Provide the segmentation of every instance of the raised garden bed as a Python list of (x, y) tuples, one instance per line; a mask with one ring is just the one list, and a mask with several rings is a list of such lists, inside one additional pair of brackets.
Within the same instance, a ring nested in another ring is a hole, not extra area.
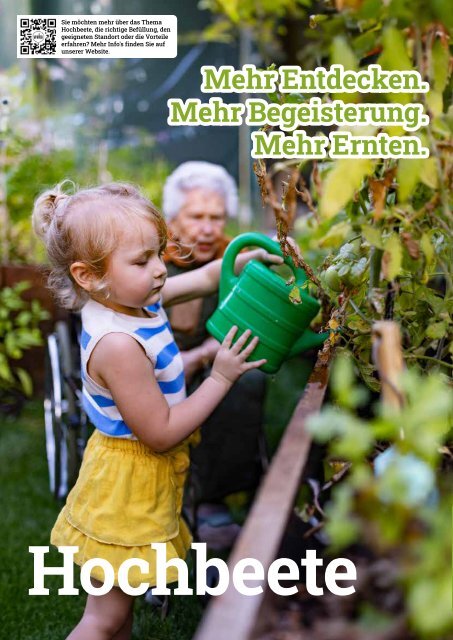
[[(255, 501), (239, 539), (229, 558), (230, 570), (242, 559), (251, 557), (257, 559), (262, 565), (266, 573), (273, 560), (279, 556), (283, 544), (287, 549), (291, 544), (291, 531), (295, 525), (291, 520), (295, 499), (303, 476), (312, 442), (311, 437), (306, 428), (306, 421), (309, 415), (319, 411), (325, 396), (328, 379), (328, 365), (322, 364), (315, 367), (302, 397), (297, 405)], [(232, 640), (249, 640), (258, 637), (272, 619), (275, 603), (279, 599), (265, 588), (262, 594), (254, 597), (244, 597), (231, 584), (226, 592), (212, 600), (194, 640)]]

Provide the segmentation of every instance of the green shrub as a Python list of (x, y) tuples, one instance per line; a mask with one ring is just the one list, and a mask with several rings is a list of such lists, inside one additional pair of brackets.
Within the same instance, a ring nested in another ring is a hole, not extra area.
[(0, 290), (0, 388), (20, 390), (29, 397), (32, 392), (32, 381), (28, 372), (13, 362), (22, 358), (26, 350), (42, 344), (42, 337), (39, 325), (41, 321), (48, 318), (48, 313), (42, 309), (40, 303), (36, 300), (32, 300), (29, 304), (22, 299), (21, 294), (31, 286), (28, 282), (23, 281), (12, 287), (6, 287)]

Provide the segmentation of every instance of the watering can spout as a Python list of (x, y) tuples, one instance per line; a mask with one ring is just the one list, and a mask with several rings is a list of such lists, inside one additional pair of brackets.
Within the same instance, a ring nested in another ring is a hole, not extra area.
[(324, 332), (320, 334), (316, 333), (310, 329), (306, 329), (300, 337), (296, 341), (293, 345), (287, 357), (292, 357), (311, 349), (319, 349), (327, 338), (329, 337), (329, 332)]

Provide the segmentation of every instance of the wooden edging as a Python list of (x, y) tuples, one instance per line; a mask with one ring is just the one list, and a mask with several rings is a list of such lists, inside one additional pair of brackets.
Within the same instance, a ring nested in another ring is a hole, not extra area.
[[(231, 577), (233, 568), (239, 560), (246, 558), (255, 558), (262, 564), (265, 574), (277, 555), (284, 532), (291, 514), (311, 444), (311, 438), (305, 427), (307, 417), (320, 410), (325, 395), (328, 378), (328, 365), (317, 365), (311, 375), (304, 392), (293, 414), (238, 540), (230, 556), (228, 563)], [(231, 583), (225, 593), (212, 599), (200, 626), (193, 640), (250, 640), (266, 595), (266, 589), (258, 596), (245, 596), (239, 593)]]

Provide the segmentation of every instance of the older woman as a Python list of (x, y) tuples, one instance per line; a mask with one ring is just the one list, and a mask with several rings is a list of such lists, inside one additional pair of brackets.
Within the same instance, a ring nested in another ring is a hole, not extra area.
[[(260, 371), (254, 370), (245, 375), (234, 387), (201, 429), (201, 443), (192, 451), (192, 504), (198, 505), (198, 535), (213, 548), (230, 546), (240, 529), (233, 523), (222, 501), (225, 496), (238, 491), (253, 490), (257, 487), (262, 470), (259, 444), (262, 426), (265, 377)], [(228, 242), (225, 230), (227, 218), (236, 216), (238, 202), (236, 185), (232, 177), (219, 165), (196, 161), (183, 163), (168, 178), (164, 186), (163, 208), (170, 230), (177, 243), (169, 247), (166, 257), (169, 276), (193, 269), (212, 260), (222, 257)], [(200, 384), (208, 372), (219, 345), (206, 331), (206, 322), (217, 306), (218, 296), (213, 296), (173, 306), (167, 313), (183, 357), (190, 392)]]

